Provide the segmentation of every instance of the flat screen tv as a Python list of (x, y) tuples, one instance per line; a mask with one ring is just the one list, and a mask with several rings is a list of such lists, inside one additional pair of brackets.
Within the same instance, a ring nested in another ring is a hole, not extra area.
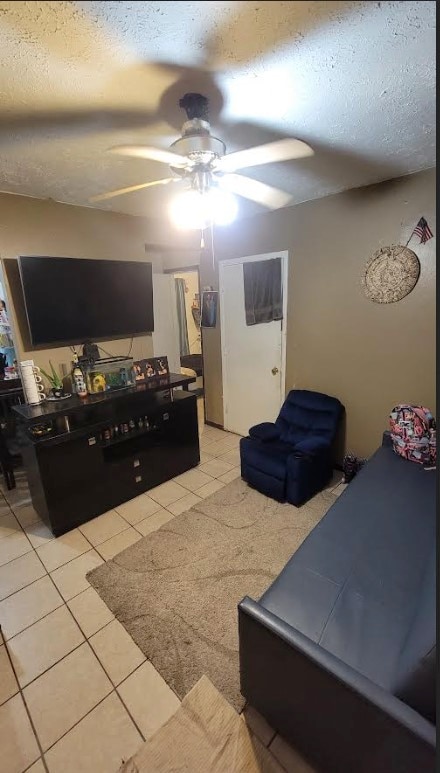
[(76, 344), (91, 341), (137, 336), (154, 330), (152, 276), (152, 263), (128, 261), (98, 260), (73, 258), (21, 256), (18, 262), (31, 341), (33, 346)]

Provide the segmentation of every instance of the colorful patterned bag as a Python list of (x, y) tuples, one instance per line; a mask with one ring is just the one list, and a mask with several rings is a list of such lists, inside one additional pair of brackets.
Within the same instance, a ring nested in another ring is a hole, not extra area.
[(398, 405), (390, 412), (390, 428), (394, 451), (399, 455), (406, 459), (426, 465), (436, 466), (436, 430), (435, 419), (429, 410), (422, 406)]

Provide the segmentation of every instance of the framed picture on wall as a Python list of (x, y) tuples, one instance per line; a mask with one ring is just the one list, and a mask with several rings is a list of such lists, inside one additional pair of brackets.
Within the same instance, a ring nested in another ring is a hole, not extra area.
[(212, 328), (216, 327), (218, 302), (218, 291), (209, 290), (211, 291), (204, 291), (202, 294), (201, 323), (201, 327)]

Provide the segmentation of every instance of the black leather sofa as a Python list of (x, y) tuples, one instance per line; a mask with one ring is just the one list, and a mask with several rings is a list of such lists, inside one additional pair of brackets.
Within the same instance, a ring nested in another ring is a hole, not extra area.
[(435, 473), (395, 455), (386, 432), (383, 444), (329, 510), (258, 602), (246, 597), (239, 605), (240, 678), (242, 694), (290, 744), (304, 754), (319, 771), (341, 773), (421, 773), (434, 770), (435, 748), (435, 598), (436, 554)]

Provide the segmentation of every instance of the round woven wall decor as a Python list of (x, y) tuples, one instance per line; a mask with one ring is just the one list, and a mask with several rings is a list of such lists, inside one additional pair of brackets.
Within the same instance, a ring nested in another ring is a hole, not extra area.
[(402, 299), (412, 291), (418, 280), (420, 272), (420, 265), (418, 257), (412, 250), (400, 245), (385, 246), (378, 250), (367, 263), (363, 279), (363, 283), (366, 296), (371, 300), (378, 303), (393, 303)]

